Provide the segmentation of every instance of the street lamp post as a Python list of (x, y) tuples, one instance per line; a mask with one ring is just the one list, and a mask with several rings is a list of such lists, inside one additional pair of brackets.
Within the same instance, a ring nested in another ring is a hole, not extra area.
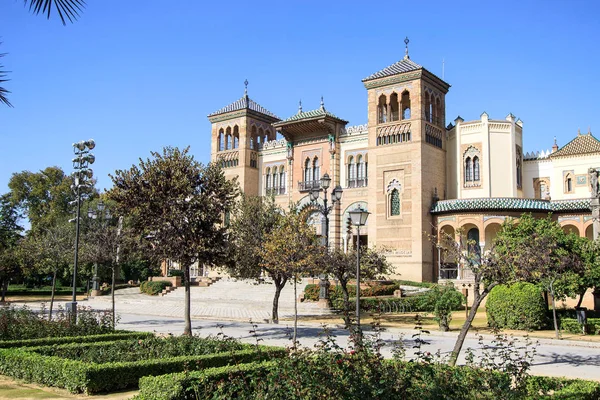
[[(96, 209), (88, 209), (88, 218), (95, 220), (99, 219), (101, 228), (105, 228), (106, 224), (112, 217), (109, 210), (102, 201), (99, 201), (96, 206)], [(98, 295), (99, 289), (100, 291), (98, 272), (98, 261), (96, 260), (94, 267), (94, 275), (92, 279), (92, 290), (93, 296)]]
[(95, 156), (90, 152), (95, 146), (94, 140), (90, 140), (77, 142), (72, 145), (74, 150), (75, 158), (72, 159), (74, 171), (74, 183), (71, 187), (77, 199), (70, 203), (76, 205), (76, 218), (69, 220), (76, 224), (73, 278), (72, 301), (66, 304), (66, 309), (70, 314), (73, 322), (76, 322), (77, 311), (76, 290), (78, 261), (79, 239), (80, 216), (82, 195), (81, 190), (90, 187), (84, 180), (86, 178), (91, 178), (93, 173), (89, 166), (95, 162)]
[[(343, 191), (340, 185), (336, 185), (331, 194), (331, 204), (329, 207), (328, 204), (327, 191), (331, 183), (331, 178), (326, 172), (321, 179), (321, 186), (323, 189), (324, 194), (323, 201), (323, 205), (319, 204), (317, 201), (319, 197), (320, 190), (311, 190), (310, 195), (311, 205), (321, 214), (322, 214), (325, 220), (325, 241), (326, 251), (329, 251), (329, 215), (336, 203), (340, 203)], [(319, 297), (320, 301), (328, 302), (328, 289), (329, 283), (326, 275), (320, 278), (320, 290)]]
[(367, 221), (368, 217), (370, 213), (359, 206), (349, 213), (352, 222), (357, 228), (357, 250), (356, 277), (356, 322), (358, 330), (360, 330), (360, 227), (365, 225)]

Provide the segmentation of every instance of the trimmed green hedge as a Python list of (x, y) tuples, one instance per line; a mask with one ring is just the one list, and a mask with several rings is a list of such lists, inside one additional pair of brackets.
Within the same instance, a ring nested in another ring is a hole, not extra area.
[(430, 288), (437, 284), (430, 282), (422, 282), (403, 280), (394, 280), (394, 282), (400, 286), (409, 286), (425, 288)]
[(30, 347), (37, 346), (44, 346), (57, 345), (71, 343), (76, 343), (80, 344), (85, 343), (108, 342), (117, 340), (132, 339), (146, 339), (154, 336), (154, 333), (144, 332), (117, 331), (114, 333), (95, 335), (82, 336), (60, 337), (53, 337), (34, 339), (0, 341), (0, 348)]
[[(331, 354), (331, 362), (323, 364), (318, 361), (304, 360), (299, 363), (291, 360), (286, 360), (247, 364), (208, 369), (200, 371), (142, 378), (139, 383), (140, 391), (135, 400), (178, 400), (204, 398), (269, 399), (286, 399), (291, 398), (314, 399), (321, 398), (352, 399), (360, 398), (461, 399), (520, 399), (529, 400), (545, 398), (593, 400), (600, 397), (600, 386), (598, 382), (547, 377), (527, 377), (525, 387), (518, 392), (514, 391), (511, 375), (498, 372), (461, 366), (453, 368), (443, 364), (428, 364), (387, 360), (365, 368), (354, 364), (352, 356), (341, 357)], [(370, 374), (375, 370), (374, 376), (363, 376), (362, 373)], [(354, 376), (355, 369), (360, 372)]]
[(486, 305), (487, 316), (489, 325), (493, 327), (523, 330), (538, 330), (544, 328), (547, 324), (548, 320), (547, 315), (548, 307), (544, 300), (541, 289), (537, 286), (529, 283), (522, 282), (509, 286), (503, 285), (499, 285), (493, 288), (488, 297)]
[(156, 295), (162, 292), (166, 288), (172, 286), (172, 283), (167, 281), (145, 281), (140, 284), (140, 292), (150, 295)]
[[(361, 296), (368, 297), (393, 295), (395, 290), (399, 290), (399, 285), (394, 283), (392, 284), (381, 284), (377, 283), (361, 289)], [(304, 296), (305, 300), (318, 301), (320, 289), (318, 284), (307, 284), (304, 290)], [(331, 301), (335, 301), (339, 299), (343, 299), (343, 294), (341, 286), (337, 285), (332, 287), (329, 293)], [(356, 293), (356, 285), (348, 285), (348, 290), (350, 295)]]
[(137, 386), (140, 378), (146, 376), (167, 374), (177, 372), (198, 370), (238, 363), (243, 363), (266, 360), (286, 356), (286, 349), (261, 346), (259, 352), (255, 349), (236, 351), (198, 356), (184, 356), (161, 359), (144, 360), (133, 362), (120, 362), (97, 364), (66, 359), (54, 356), (45, 356), (22, 348), (16, 349), (0, 349), (0, 373), (15, 378), (44, 385), (64, 388), (73, 393), (85, 393), (89, 394), (114, 391)]
[(195, 398), (193, 395), (197, 386), (205, 385), (211, 383), (223, 381), (242, 376), (249, 379), (257, 380), (266, 376), (268, 372), (273, 370), (276, 366), (276, 361), (268, 361), (256, 362), (213, 368), (197, 371), (181, 373), (176, 373), (158, 376), (149, 376), (141, 378), (139, 382), (140, 393), (131, 400), (169, 400)]
[[(582, 334), (582, 327), (575, 318), (560, 318), (560, 324), (561, 330), (571, 333), (576, 334)], [(600, 334), (600, 318), (587, 318), (585, 326), (585, 333), (594, 335)]]

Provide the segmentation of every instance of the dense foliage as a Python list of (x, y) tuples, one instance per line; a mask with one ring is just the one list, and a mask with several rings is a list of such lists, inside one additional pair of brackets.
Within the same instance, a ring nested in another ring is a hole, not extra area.
[(587, 318), (586, 323), (584, 327), (574, 318), (561, 318), (560, 321), (561, 330), (574, 334), (582, 334), (585, 327), (585, 333), (595, 335), (600, 334), (600, 318)]
[(68, 314), (61, 309), (55, 314), (52, 320), (46, 319), (44, 313), (36, 313), (26, 308), (22, 308), (7, 307), (5, 308), (0, 308), (0, 340), (18, 340), (51, 337), (90, 335), (100, 334), (113, 332), (112, 323), (112, 317), (111, 313), (103, 311), (95, 311), (88, 309), (82, 307), (78, 308), (78, 314), (77, 323), (73, 324)]
[(140, 292), (150, 295), (156, 295), (160, 293), (168, 287), (172, 286), (172, 283), (168, 281), (145, 281), (140, 284)]
[(114, 333), (95, 335), (56, 337), (50, 337), (34, 339), (12, 340), (0, 341), (0, 348), (31, 347), (35, 347), (57, 345), (71, 343), (94, 343), (120, 340), (135, 339), (147, 339), (154, 336), (152, 333), (144, 332), (115, 331)]
[(496, 371), (467, 367), (450, 367), (443, 364), (423, 362), (411, 362), (384, 360), (377, 355), (368, 352), (354, 351), (338, 353), (302, 351), (293, 353), (278, 362), (256, 363), (217, 368), (194, 372), (142, 378), (140, 382), (140, 392), (136, 399), (145, 400), (222, 399), (226, 398), (247, 399), (323, 399), (327, 398), (344, 399), (425, 399), (429, 400), (446, 399), (537, 399), (549, 397), (558, 398), (596, 399), (600, 394), (600, 384), (596, 382), (544, 377), (527, 377), (520, 386), (516, 387), (510, 375)]
[[(361, 283), (361, 297), (389, 296), (394, 294), (395, 291), (399, 289), (399, 285), (395, 283), (386, 284), (388, 283), (381, 284), (376, 282), (368, 283), (365, 288)], [(305, 286), (304, 293), (304, 299), (311, 301), (319, 301), (319, 284), (309, 284)], [(336, 285), (330, 287), (329, 295), (332, 302), (334, 302), (342, 298), (343, 295), (341, 286)], [(356, 285), (347, 285), (349, 293), (355, 293), (356, 289)]]
[(542, 291), (538, 286), (525, 282), (521, 282), (509, 286), (503, 285), (496, 286), (491, 292), (486, 303), (486, 307), (488, 322), (490, 326), (503, 329), (534, 330), (542, 329), (548, 325), (548, 308), (544, 300)]

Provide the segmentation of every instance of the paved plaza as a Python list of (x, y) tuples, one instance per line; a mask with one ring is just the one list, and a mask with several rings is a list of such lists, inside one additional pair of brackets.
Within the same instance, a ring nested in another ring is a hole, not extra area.
[[(280, 301), (280, 319), (285, 320), (278, 324), (267, 323), (270, 318), (274, 289), (273, 285), (267, 284), (256, 285), (249, 281), (222, 280), (209, 287), (193, 287), (191, 293), (193, 328), (195, 334), (205, 335), (222, 333), (249, 343), (257, 343), (284, 346), (291, 344), (293, 309), (294, 301), (293, 286), (287, 286), (283, 289)], [(163, 334), (182, 334), (184, 326), (183, 313), (183, 303), (184, 288), (179, 288), (164, 297), (149, 296), (140, 293), (138, 288), (117, 290), (115, 295), (117, 312), (120, 318), (118, 328), (141, 331), (152, 331)], [(600, 343), (563, 340), (540, 339), (531, 372), (534, 374), (600, 380)], [(381, 352), (386, 356), (391, 356), (395, 344), (401, 340), (409, 358), (414, 354), (414, 329), (389, 328), (380, 335), (385, 345)], [(449, 356), (458, 333), (433, 331), (424, 337), (428, 343), (423, 350), (434, 353), (439, 349), (441, 356)], [(303, 321), (299, 323), (298, 338), (301, 346), (312, 347), (323, 338), (323, 325)], [(299, 315), (305, 318), (325, 315), (330, 312), (321, 309), (314, 303), (298, 303)], [(80, 306), (88, 306), (94, 309), (111, 309), (110, 295), (78, 302)], [(331, 331), (340, 347), (348, 346), (348, 332), (338, 326), (331, 326)], [(465, 348), (474, 348), (477, 355), (482, 353), (475, 334), (468, 334), (459, 363), (464, 363)], [(39, 309), (41, 303), (27, 303), (30, 308)], [(298, 293), (302, 292), (306, 281), (298, 285)], [(489, 345), (493, 339), (487, 335), (484, 342)]]

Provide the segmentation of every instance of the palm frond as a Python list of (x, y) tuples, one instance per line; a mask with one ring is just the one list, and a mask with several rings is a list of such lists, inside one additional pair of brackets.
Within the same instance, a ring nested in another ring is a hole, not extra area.
[(50, 18), (52, 9), (55, 8), (63, 24), (66, 25), (67, 20), (72, 23), (78, 18), (80, 13), (85, 6), (85, 0), (24, 0), (25, 5), (29, 5), (29, 10), (34, 14), (45, 14), (48, 19)]
[[(6, 96), (11, 92), (7, 90), (4, 87), (0, 86), (0, 103), (4, 103), (6, 105), (10, 107), (12, 107), (12, 105)], [(7, 75), (7, 71), (4, 71), (3, 68), (4, 68), (2, 64), (0, 64), (0, 85), (3, 83), (8, 81), (10, 79), (6, 79)], [(6, 53), (0, 53), (0, 58), (6, 55)]]

